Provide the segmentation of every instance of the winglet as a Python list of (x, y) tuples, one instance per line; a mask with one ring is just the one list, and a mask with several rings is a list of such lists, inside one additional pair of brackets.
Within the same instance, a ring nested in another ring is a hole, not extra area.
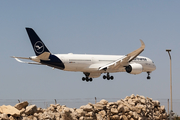
[(143, 48), (144, 50), (145, 46), (144, 42), (140, 39), (141, 44), (141, 48)]
[(144, 42), (140, 39), (141, 45), (142, 46), (138, 49), (126, 55), (129, 56), (130, 56), (129, 62), (130, 62), (135, 58), (141, 53), (144, 51), (145, 47), (145, 46)]

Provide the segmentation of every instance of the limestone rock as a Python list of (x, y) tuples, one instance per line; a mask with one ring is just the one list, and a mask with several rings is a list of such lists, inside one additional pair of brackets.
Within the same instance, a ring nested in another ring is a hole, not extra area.
[(97, 112), (104, 118), (107, 114), (105, 110), (101, 110), (103, 111)]
[(166, 112), (165, 111), (165, 106), (160, 106), (159, 111), (162, 113)]
[(111, 108), (111, 113), (114, 114), (118, 114), (118, 110), (115, 108)]
[(120, 113), (124, 112), (124, 106), (122, 104), (118, 106), (118, 112)]
[(114, 115), (110, 117), (112, 118), (110, 119), (115, 120), (119, 120), (119, 116), (118, 115)]
[(79, 107), (81, 108), (79, 109), (83, 109), (83, 110), (88, 112), (93, 111), (93, 109), (91, 105), (88, 104), (84, 106)]
[(142, 99), (140, 100), (142, 104), (145, 104), (146, 103), (145, 99)]
[(139, 115), (135, 112), (133, 112), (133, 117), (136, 119), (140, 118), (139, 117)]
[(98, 111), (103, 110), (106, 108), (105, 105), (99, 103), (92, 105), (94, 106), (94, 110)]
[(9, 105), (8, 106), (2, 105), (4, 106), (0, 106), (0, 113), (7, 114), (9, 114), (15, 117), (19, 117), (20, 115), (20, 111), (14, 107)]
[(23, 109), (21, 108), (26, 108), (27, 107), (29, 103), (26, 101), (19, 103), (14, 106), (16, 108), (19, 110)]
[(96, 116), (97, 120), (103, 120), (103, 118), (101, 114), (96, 114)]
[(36, 105), (32, 105), (27, 107), (26, 108), (25, 114), (27, 115), (31, 115), (35, 113), (36, 111), (37, 113), (37, 106)]
[(76, 109), (76, 113), (77, 112), (79, 116), (84, 116), (85, 115), (85, 111), (82, 110), (84, 109)]
[(36, 114), (37, 113), (43, 113), (44, 112), (42, 108), (37, 108)]
[(130, 111), (130, 109), (126, 106), (125, 105), (124, 110), (125, 113)]
[(160, 106), (160, 102), (156, 100), (153, 101), (155, 107), (159, 107)]
[(87, 112), (89, 113), (85, 114), (86, 117), (94, 117), (94, 112)]
[(38, 116), (40, 117), (37, 117), (41, 120), (50, 119), (55, 119), (55, 115), (53, 113), (49, 112), (45, 112), (42, 114)]
[(103, 105), (107, 105), (108, 103), (108, 101), (104, 99), (102, 99), (99, 103)]
[(129, 97), (131, 97), (131, 99), (135, 99), (135, 95), (133, 94)]
[(125, 115), (122, 116), (123, 120), (128, 120), (127, 116)]
[(20, 111), (20, 114), (23, 114), (24, 113), (26, 109), (24, 108), (23, 107)]
[(164, 113), (162, 116), (163, 119), (166, 119), (167, 117), (167, 113)]
[(132, 105), (133, 107), (135, 104), (132, 99), (128, 99), (128, 104)]
[(118, 106), (118, 103), (116, 102), (109, 102), (107, 105), (107, 107), (115, 105)]
[(14, 117), (10, 116), (8, 120), (16, 120)]
[(78, 119), (80, 120), (84, 120), (84, 116), (82, 116)]
[(0, 118), (2, 118), (2, 120), (9, 120), (9, 116), (8, 118), (7, 114), (0, 114)]

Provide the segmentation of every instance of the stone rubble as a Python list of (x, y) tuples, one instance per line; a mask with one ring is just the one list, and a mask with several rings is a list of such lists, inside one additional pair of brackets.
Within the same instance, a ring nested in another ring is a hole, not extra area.
[(0, 106), (0, 120), (166, 120), (168, 116), (165, 109), (165, 106), (160, 106), (160, 102), (156, 100), (152, 100), (151, 98), (146, 98), (143, 96), (136, 95), (136, 96), (132, 94), (131, 96), (128, 96), (124, 99), (119, 100), (116, 102), (107, 102), (109, 101), (103, 99), (99, 102), (95, 104), (89, 103), (86, 105), (84, 105), (77, 109), (75, 108), (69, 108), (64, 105), (55, 104), (57, 105), (51, 104), (47, 109), (37, 108), (37, 106), (36, 105), (32, 105), (28, 106), (30, 104), (26, 101), (21, 103), (16, 104), (14, 107), (9, 105), (8, 106), (2, 105), (4, 106)]

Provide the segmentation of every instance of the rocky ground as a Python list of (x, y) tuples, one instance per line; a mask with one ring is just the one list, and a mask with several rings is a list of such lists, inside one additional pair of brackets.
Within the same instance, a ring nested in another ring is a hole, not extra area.
[(160, 102), (147, 97), (136, 95), (130, 95), (132, 96), (128, 96), (124, 99), (119, 100), (116, 102), (109, 102), (105, 100), (104, 99), (99, 102), (95, 104), (90, 103), (79, 108), (78, 109), (74, 108), (69, 108), (64, 105), (56, 104), (52, 104), (46, 109), (39, 108), (35, 105), (30, 105), (27, 101), (20, 103), (19, 103), (14, 106), (9, 106), (11, 105), (5, 106), (6, 105), (0, 106), (0, 120), (166, 120), (168, 116), (165, 110), (165, 106), (160, 106)]

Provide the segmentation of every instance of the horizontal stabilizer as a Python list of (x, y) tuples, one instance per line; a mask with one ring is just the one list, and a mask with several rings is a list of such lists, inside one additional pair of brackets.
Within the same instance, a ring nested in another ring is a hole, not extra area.
[(13, 58), (17, 61), (21, 63), (34, 64), (38, 65), (42, 65), (42, 64), (34, 62), (26, 62), (19, 59), (25, 59), (32, 60), (29, 58), (21, 57), (17, 57), (13, 56), (12, 58)]
[(31, 58), (22, 57), (18, 57), (12, 56), (12, 58), (24, 59), (31, 60)]

